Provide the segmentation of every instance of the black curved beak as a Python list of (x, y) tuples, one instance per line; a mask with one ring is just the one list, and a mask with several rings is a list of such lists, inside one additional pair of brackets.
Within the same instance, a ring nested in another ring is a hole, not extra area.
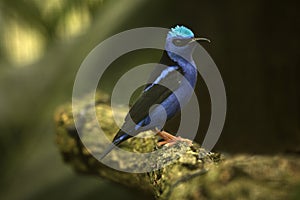
[(198, 37), (200, 38), (193, 38), (191, 42), (198, 41), (205, 41), (209, 43), (212, 42), (207, 38), (202, 38)]

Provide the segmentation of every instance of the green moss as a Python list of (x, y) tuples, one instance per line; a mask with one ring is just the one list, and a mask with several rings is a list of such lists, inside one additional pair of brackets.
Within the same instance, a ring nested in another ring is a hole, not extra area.
[[(145, 160), (137, 160), (137, 158), (124, 156), (111, 152), (110, 155), (111, 161), (123, 170), (135, 169), (146, 164), (158, 169), (158, 170), (147, 173), (126, 173), (112, 169), (103, 165), (92, 156), (89, 152), (102, 152), (106, 146), (102, 143), (96, 128), (99, 121), (109, 140), (112, 138), (118, 129), (113, 119), (111, 109), (105, 102), (107, 102), (107, 96), (105, 100), (97, 99), (96, 113), (98, 117), (97, 121), (93, 120), (88, 111), (91, 106), (82, 105), (78, 107), (85, 110), (86, 115), (84, 116), (87, 120), (82, 124), (81, 130), (83, 134), (80, 140), (75, 129), (70, 105), (63, 106), (57, 111), (55, 119), (57, 129), (56, 140), (57, 144), (66, 162), (73, 166), (76, 171), (80, 173), (84, 173), (93, 175), (122, 184), (128, 187), (143, 190), (154, 195), (158, 199), (173, 199), (171, 200), (187, 199), (266, 199), (270, 200), (285, 199), (291, 196), (291, 193), (300, 181), (300, 158), (295, 156), (287, 156), (283, 155), (273, 156), (261, 156), (239, 155), (224, 158), (221, 154), (208, 152), (195, 143), (191, 146), (184, 142), (179, 142), (171, 146), (157, 147), (157, 137), (150, 132), (143, 133), (149, 137), (143, 138), (132, 138), (122, 144), (121, 148), (130, 151), (142, 153), (156, 151)], [(82, 145), (81, 139), (90, 144), (88, 150)], [(120, 108), (117, 115), (122, 116), (126, 114), (124, 109)], [(97, 98), (102, 98), (98, 93)], [(125, 161), (128, 161), (125, 166)]]

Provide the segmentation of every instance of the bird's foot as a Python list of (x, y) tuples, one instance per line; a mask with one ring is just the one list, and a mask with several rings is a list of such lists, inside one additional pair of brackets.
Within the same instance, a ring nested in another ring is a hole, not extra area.
[(177, 137), (178, 136), (173, 136), (173, 135), (164, 131), (159, 131), (157, 134), (164, 139), (163, 140), (163, 141), (158, 142), (158, 146), (164, 146), (162, 145), (171, 146), (177, 143), (178, 142), (185, 142), (190, 146), (192, 146), (192, 141), (188, 139), (183, 138), (179, 136)]

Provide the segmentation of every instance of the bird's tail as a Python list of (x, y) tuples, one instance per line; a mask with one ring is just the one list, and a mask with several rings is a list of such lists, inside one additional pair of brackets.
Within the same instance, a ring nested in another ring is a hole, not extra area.
[(131, 137), (133, 137), (124, 132), (120, 129), (116, 135), (112, 142), (104, 151), (101, 155), (100, 154), (99, 160), (101, 160), (109, 153), (118, 145)]

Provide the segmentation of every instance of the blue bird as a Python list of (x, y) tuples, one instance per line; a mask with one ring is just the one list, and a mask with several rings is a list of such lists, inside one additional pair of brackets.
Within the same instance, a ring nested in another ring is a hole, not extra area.
[[(104, 158), (113, 148), (128, 139), (146, 130), (154, 130), (165, 140), (159, 144), (171, 143), (180, 139), (164, 131), (162, 131), (165, 121), (171, 119), (176, 113), (180, 111), (181, 106), (187, 104), (191, 97), (197, 80), (197, 69), (192, 57), (192, 54), (196, 46), (196, 41), (201, 40), (211, 42), (205, 38), (196, 38), (191, 30), (183, 26), (178, 26), (178, 25), (169, 31), (166, 38), (165, 49), (160, 63), (168, 67), (162, 68), (160, 67), (151, 74), (148, 85), (146, 85), (141, 95), (131, 108), (125, 118), (124, 123), (114, 138), (111, 145), (106, 149), (104, 151), (100, 157), (100, 160)], [(164, 86), (162, 85), (168, 85), (168, 88)], [(185, 78), (186, 81), (181, 80)]]

